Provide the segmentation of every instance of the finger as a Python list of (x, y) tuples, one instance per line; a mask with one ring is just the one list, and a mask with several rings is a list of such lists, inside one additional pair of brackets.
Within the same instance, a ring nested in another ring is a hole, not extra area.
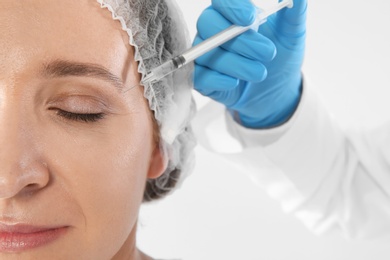
[(199, 93), (213, 99), (214, 100), (223, 104), (227, 107), (230, 107), (235, 105), (239, 100), (242, 94), (245, 90), (245, 82), (241, 81), (240, 81), (238, 85), (233, 89), (229, 91), (215, 91), (206, 89), (204, 90), (198, 90)]
[(194, 81), (194, 85), (195, 89), (204, 93), (211, 91), (228, 91), (235, 88), (238, 84), (238, 79), (225, 75), (209, 69), (203, 66), (195, 65)]
[(212, 7), (219, 12), (228, 20), (232, 23), (238, 25), (243, 26), (247, 26), (251, 24), (255, 21), (256, 15), (256, 10), (254, 6), (250, 0), (212, 0)]
[[(252, 30), (250, 30), (230, 41), (226, 43), (221, 46), (225, 50), (241, 55), (250, 59), (268, 62), (274, 58), (276, 54), (276, 48), (273, 42), (264, 36)], [(198, 20), (197, 24), (197, 28), (199, 36), (203, 39), (207, 39), (224, 30), (233, 24), (225, 18), (218, 12), (212, 8), (207, 8), (201, 15)]]
[[(201, 65), (217, 72), (239, 79), (252, 82), (260, 82), (264, 80), (267, 75), (267, 71), (265, 66), (261, 62), (249, 59), (234, 53), (229, 52), (220, 48), (216, 48), (205, 54), (196, 60), (196, 64)], [(194, 42), (195, 45), (203, 41), (198, 35)]]

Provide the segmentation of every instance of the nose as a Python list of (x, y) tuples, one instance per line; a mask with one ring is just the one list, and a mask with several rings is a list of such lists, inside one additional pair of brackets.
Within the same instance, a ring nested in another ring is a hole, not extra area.
[[(6, 163), (13, 164), (9, 166), (0, 170), (0, 199), (7, 199), (21, 195), (30, 195), (36, 191), (40, 190), (48, 184), (49, 180), (49, 176), (48, 171), (46, 165), (37, 161), (33, 162), (31, 161), (26, 163), (13, 161), (9, 161)], [(2, 164), (3, 164), (4, 160), (1, 160)]]
[(49, 173), (48, 168), (42, 159), (38, 143), (39, 141), (34, 134), (34, 126), (29, 124), (27, 120), (9, 113), (7, 115), (4, 110), (0, 112), (0, 200), (7, 199), (20, 195), (30, 195), (34, 192), (43, 188), (49, 183)]

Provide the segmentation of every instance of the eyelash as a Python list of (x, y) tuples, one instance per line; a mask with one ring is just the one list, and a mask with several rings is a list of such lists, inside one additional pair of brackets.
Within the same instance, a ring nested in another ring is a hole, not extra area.
[(77, 121), (79, 122), (90, 123), (96, 122), (104, 118), (104, 113), (86, 114), (82, 114), (72, 113), (67, 111), (61, 110), (57, 110), (57, 115), (58, 115), (68, 120)]

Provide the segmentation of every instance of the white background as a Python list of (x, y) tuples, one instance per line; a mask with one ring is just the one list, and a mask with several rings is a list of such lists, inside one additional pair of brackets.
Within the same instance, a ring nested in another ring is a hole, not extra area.
[[(284, 214), (277, 203), (271, 199), (240, 172), (235, 171), (220, 158), (198, 147), (196, 151), (197, 155), (197, 164), (194, 172), (185, 182), (181, 189), (161, 202), (143, 206), (139, 223), (138, 242), (140, 248), (154, 257), (163, 258), (179, 258), (185, 260), (305, 260), (390, 260), (390, 238), (384, 238), (371, 241), (346, 241), (339, 234), (318, 237), (314, 235), (292, 216)], [(309, 0), (307, 46), (305, 62), (303, 71), (313, 87), (317, 89), (328, 108), (343, 126), (375, 127), (389, 119), (390, 72), (389, 74), (390, 47), (390, 2), (383, 0), (326, 0)], [(209, 0), (180, 0), (179, 5), (183, 9), (192, 37), (196, 32), (196, 21), (202, 10), (210, 4)], [(200, 107), (205, 103), (205, 99), (196, 94), (197, 101)]]

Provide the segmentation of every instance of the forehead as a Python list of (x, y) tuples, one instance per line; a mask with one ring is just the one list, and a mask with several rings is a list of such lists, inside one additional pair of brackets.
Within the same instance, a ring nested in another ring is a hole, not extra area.
[(95, 0), (0, 0), (1, 5), (0, 12), (0, 70), (7, 68), (13, 68), (13, 70), (24, 67), (35, 62), (41, 62), (47, 59), (58, 58), (99, 63), (115, 70), (120, 68), (117, 68), (131, 51), (126, 33), (122, 31), (119, 22), (113, 20), (109, 11), (101, 8), (99, 3)]

